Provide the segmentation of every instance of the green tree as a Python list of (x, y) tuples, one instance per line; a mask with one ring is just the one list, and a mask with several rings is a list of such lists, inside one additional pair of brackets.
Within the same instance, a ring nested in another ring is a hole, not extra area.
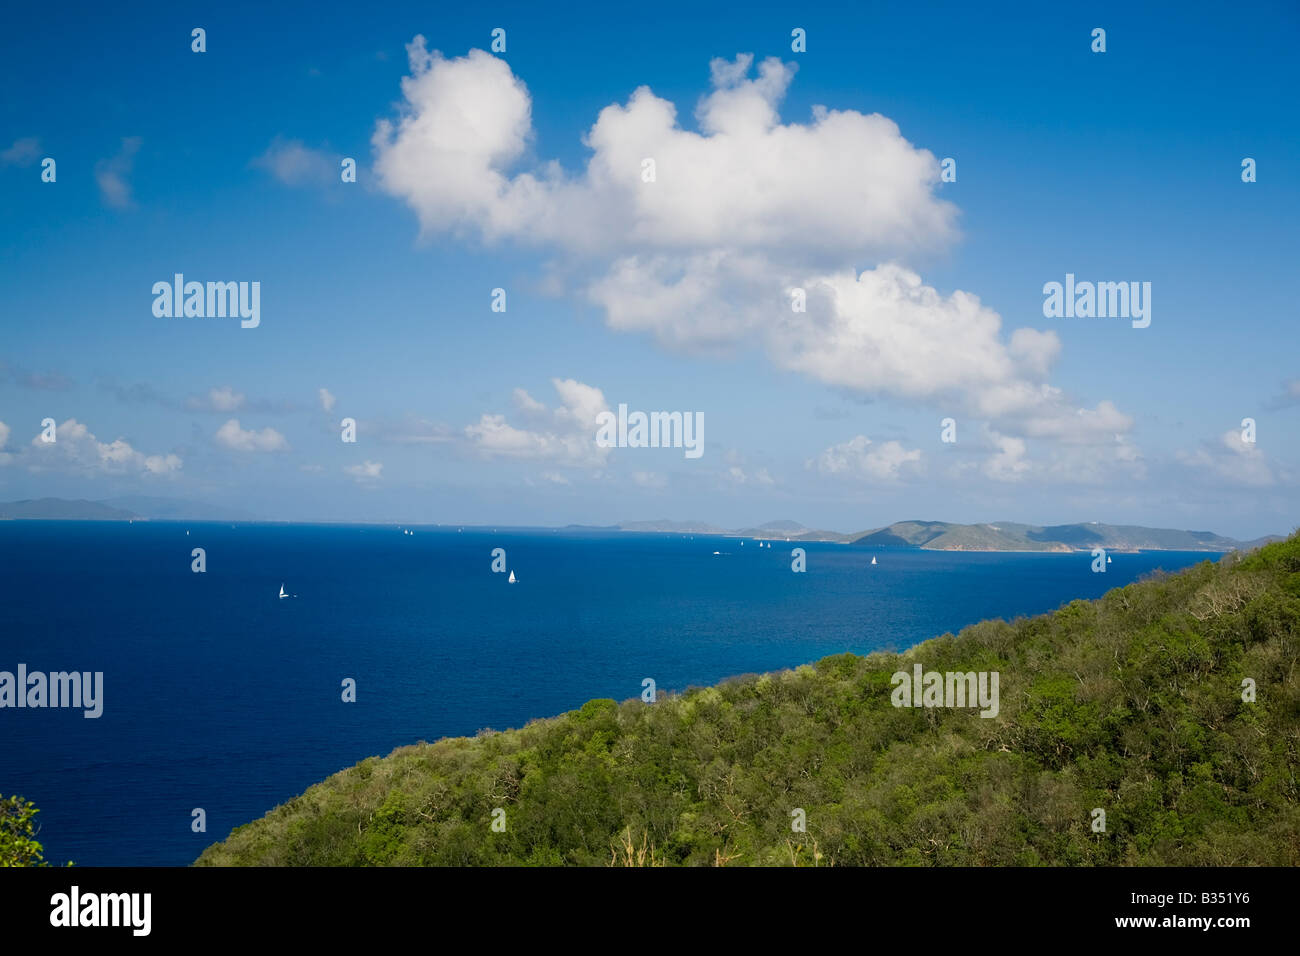
[(37, 832), (34, 817), (39, 811), (34, 804), (15, 795), (0, 800), (0, 867), (41, 866), (49, 865), (43, 858), (43, 846), (34, 838)]

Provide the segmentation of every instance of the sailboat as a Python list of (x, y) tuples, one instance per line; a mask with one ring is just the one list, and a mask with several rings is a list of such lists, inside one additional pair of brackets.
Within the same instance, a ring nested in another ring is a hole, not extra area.
[(875, 556), (873, 556), (871, 562), (873, 566), (877, 564), (877, 561)]
[(292, 596), (285, 592), (284, 584), (282, 583), (279, 594), (279, 599), (284, 599)]
[(508, 583), (517, 583), (517, 580), (513, 570), (511, 570), (508, 579)]

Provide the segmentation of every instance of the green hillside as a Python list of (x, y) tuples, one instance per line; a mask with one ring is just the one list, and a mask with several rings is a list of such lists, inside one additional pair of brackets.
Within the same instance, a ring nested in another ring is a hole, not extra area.
[(1062, 542), (1029, 538), (1022, 531), (1030, 526), (1020, 525), (965, 525), (927, 521), (905, 521), (865, 534), (851, 543), (870, 546), (909, 546), (933, 550), (1008, 551), (1067, 551), (1073, 550)]
[(1096, 547), (1125, 551), (1150, 550), (1174, 550), (1220, 552), (1260, 545), (1267, 541), (1242, 542), (1212, 533), (1090, 523), (1042, 527), (1012, 522), (966, 525), (935, 521), (905, 521), (847, 538), (854, 544), (872, 546), (909, 546), (932, 550), (1003, 551), (1067, 551), (1090, 550)]
[[(342, 771), (204, 851), (200, 865), (509, 865), (513, 864), (820, 865), (1300, 865), (1300, 536), (1247, 555), (1236, 553), (1029, 619), (983, 622), (900, 654), (840, 655), (789, 672), (743, 677), (655, 702), (594, 700), (576, 711), (510, 731), (405, 747)], [(916, 663), (928, 670), (999, 672), (1001, 710), (991, 719), (967, 709), (894, 707), (890, 675)], [(806, 833), (792, 830), (792, 813), (806, 813)], [(1105, 811), (1105, 833), (1092, 830), (1095, 808)], [(1243, 679), (1256, 684), (1257, 700), (1243, 701)], [(492, 830), (495, 809), (504, 811), (504, 831)]]

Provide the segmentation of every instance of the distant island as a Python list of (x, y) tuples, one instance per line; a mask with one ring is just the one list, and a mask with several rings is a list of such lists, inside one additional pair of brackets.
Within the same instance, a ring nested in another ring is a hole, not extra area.
[(248, 521), (259, 520), (250, 512), (180, 499), (145, 496), (127, 496), (98, 500), (53, 498), (27, 499), (11, 502), (0, 502), (0, 519), (49, 520), (143, 520)]
[(91, 520), (131, 520), (139, 516), (127, 510), (113, 507), (103, 502), (80, 499), (70, 500), (51, 498), (42, 498), (0, 503), (0, 519)]
[[(927, 550), (993, 552), (1086, 552), (1098, 547), (1119, 552), (1152, 551), (1200, 551), (1218, 553), (1256, 548), (1283, 537), (1275, 534), (1252, 540), (1237, 540), (1209, 532), (1089, 523), (1038, 526), (1007, 521), (988, 524), (961, 524), (937, 521), (909, 520), (874, 529), (849, 533), (812, 529), (790, 520), (773, 521), (756, 527), (728, 529), (702, 521), (673, 521), (664, 519), (600, 526), (571, 524), (560, 530), (599, 532), (668, 533), (752, 538), (796, 542), (829, 542), (868, 547), (907, 547)], [(0, 503), (0, 520), (130, 520), (259, 521), (258, 517), (245, 511), (178, 499), (136, 496), (97, 500), (46, 498)]]
[(719, 535), (793, 541), (832, 542), (863, 546), (920, 548), (925, 550), (1002, 552), (1009, 551), (1062, 552), (1089, 551), (1097, 547), (1121, 552), (1150, 550), (1222, 552), (1251, 549), (1281, 539), (1279, 535), (1244, 541), (1206, 532), (1091, 523), (1038, 526), (1007, 521), (988, 524), (960, 524), (937, 521), (908, 520), (875, 529), (848, 534), (807, 528), (793, 521), (775, 521), (757, 527), (729, 530), (701, 522), (660, 521), (625, 522), (617, 527), (625, 531)]

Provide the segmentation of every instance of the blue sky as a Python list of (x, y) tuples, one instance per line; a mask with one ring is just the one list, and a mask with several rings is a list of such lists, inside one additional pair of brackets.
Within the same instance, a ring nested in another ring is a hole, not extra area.
[[(269, 518), (513, 524), (607, 523), (653, 517), (698, 518), (735, 527), (781, 517), (845, 531), (906, 519), (1136, 522), (1252, 536), (1295, 527), (1300, 399), (1294, 284), (1300, 191), (1295, 96), (1300, 15), (1292, 4), (1261, 4), (1241, 12), (1199, 5), (1028, 5), (999, 14), (951, 5), (748, 6), (743, 17), (709, 4), (469, 8), (395, 3), (376, 9), (288, 4), (137, 4), (128, 15), (62, 4), (14, 11), (0, 41), (7, 91), (0, 109), (0, 287), (0, 499), (156, 494), (237, 506)], [(688, 461), (680, 449), (596, 448), (591, 414), (619, 406), (703, 414), (705, 454)], [(154, 316), (151, 286), (179, 271), (196, 280), (260, 282), (262, 323)], [(1124, 318), (1044, 318), (1043, 286), (1070, 273), (1083, 280), (1151, 282), (1152, 324), (1137, 330)], [(357, 183), (340, 182), (339, 158), (356, 158)], [(47, 416), (60, 424), (54, 447), (37, 439)], [(339, 440), (343, 416), (360, 423), (355, 445)], [(808, 313), (792, 313), (790, 288), (807, 289)], [(940, 159), (956, 159), (956, 182), (940, 182)], [(191, 28), (206, 29), (207, 52), (191, 52)], [(1241, 182), (1242, 158), (1257, 160), (1257, 182)], [(957, 420), (957, 442), (941, 442), (942, 418)], [(657, 158), (656, 181), (641, 181), (643, 156)], [(506, 30), (506, 52), (488, 52), (495, 27)], [(490, 310), (492, 289), (507, 290), (507, 311)], [(1106, 29), (1106, 52), (1091, 52), (1093, 28)], [(41, 182), (43, 158), (56, 160), (57, 181)], [(791, 50), (793, 28), (806, 30), (807, 52)], [(1243, 418), (1256, 420), (1256, 442), (1241, 441)]]

